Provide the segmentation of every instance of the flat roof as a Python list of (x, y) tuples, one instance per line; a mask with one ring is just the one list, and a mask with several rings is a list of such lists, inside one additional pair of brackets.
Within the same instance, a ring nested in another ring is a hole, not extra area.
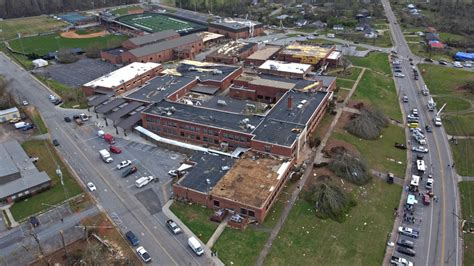
[(314, 77), (316, 78), (314, 79), (321, 80), (323, 82), (323, 86), (324, 88), (328, 88), (332, 83), (336, 81), (336, 77), (332, 76), (328, 76), (318, 75)]
[(143, 103), (136, 101), (132, 101), (118, 110), (111, 113), (106, 116), (108, 118), (115, 122), (119, 121), (122, 117), (132, 112), (141, 106), (143, 106)]
[(266, 60), (260, 67), (259, 65), (259, 69), (270, 70), (272, 70), (282, 72), (298, 74), (304, 74), (311, 70), (312, 66), (308, 64), (294, 63), (292, 62), (290, 63), (282, 61), (270, 60)]
[(210, 95), (214, 95), (219, 89), (219, 87), (208, 85), (200, 84), (198, 84), (192, 88), (191, 91), (194, 92)]
[(147, 34), (129, 39), (128, 41), (136, 45), (141, 46), (146, 44), (158, 42), (172, 37), (179, 37), (180, 35), (175, 31), (171, 29), (167, 30), (166, 30), (149, 34)]
[[(44, 172), (39, 172), (36, 167), (21, 146), (17, 141), (7, 141), (9, 142), (0, 143), (0, 154), (1, 158), (0, 169), (8, 165), (9, 168), (14, 166), (18, 169), (15, 171), (20, 171), (21, 177), (0, 185), (0, 199), (2, 199), (45, 183), (49, 182), (50, 180), (49, 176)], [(11, 161), (10, 163), (6, 163), (5, 161)], [(47, 159), (46, 157), (41, 159)]]
[(16, 107), (11, 107), (13, 108), (3, 109), (5, 110), (0, 110), (0, 116), (12, 113), (19, 112), (18, 108)]
[(260, 79), (264, 79), (268, 82), (273, 82), (277, 81), (281, 82), (285, 82), (289, 83), (294, 84), (294, 89), (296, 89), (300, 90), (312, 85), (318, 81), (308, 79), (292, 78), (282, 77), (274, 75), (264, 74), (260, 74), (259, 77)]
[(102, 105), (97, 106), (96, 105), (95, 112), (103, 114), (108, 112), (121, 105), (126, 102), (123, 98), (116, 98), (109, 101), (102, 104)]
[(243, 53), (248, 50), (253, 48), (256, 44), (254, 43), (248, 43), (237, 41), (230, 41), (212, 53), (207, 56), (224, 57), (240, 57), (240, 54)]
[(164, 51), (177, 48), (184, 45), (188, 45), (202, 40), (199, 35), (195, 34), (188, 35), (173, 39), (160, 42), (147, 45), (137, 48), (128, 51), (136, 57), (140, 57), (161, 52)]
[(205, 31), (203, 32), (198, 33), (203, 40), (204, 43), (206, 43), (206, 42), (222, 38), (226, 37), (224, 35), (210, 32), (206, 31)]
[(119, 122), (116, 126), (124, 129), (127, 129), (133, 126), (141, 120), (141, 114), (140, 112), (136, 112), (136, 113)]
[(178, 185), (204, 193), (209, 193), (212, 189), (228, 171), (233, 165), (235, 160), (232, 157), (213, 154), (205, 152), (195, 152), (188, 161), (190, 161), (195, 163), (193, 167), (189, 169), (186, 175), (177, 182)]
[[(244, 133), (251, 133), (253, 129), (248, 127), (247, 125), (257, 126), (263, 119), (263, 117), (255, 115), (246, 115), (205, 108), (164, 100), (152, 105), (143, 111), (144, 113), (151, 114), (171, 119), (175, 119), (196, 124), (201, 124), (213, 127), (226, 129)], [(249, 119), (244, 123), (244, 119)]]
[(280, 53), (284, 54), (288, 54), (300, 56), (308, 56), (318, 58), (325, 58), (331, 50), (330, 48), (314, 45), (292, 44), (282, 49)]
[(161, 66), (161, 64), (149, 62), (145, 63), (137, 62), (132, 63), (105, 75), (98, 78), (83, 85), (89, 87), (96, 87), (113, 88), (121, 85), (136, 77), (137, 75), (141, 75), (157, 67)]
[(229, 65), (204, 62), (189, 60), (182, 60), (180, 65), (173, 71), (170, 73), (176, 75), (193, 78), (199, 78), (200, 82), (209, 81), (222, 81), (224, 80), (233, 73), (242, 67), (238, 66)]
[(340, 51), (332, 51), (327, 58), (328, 59), (332, 60), (336, 60), (340, 58), (342, 54)]
[(212, 189), (210, 194), (214, 197), (218, 197), (228, 199), (238, 203), (259, 208), (263, 207), (268, 198), (282, 181), (283, 175), (288, 167), (291, 167), (291, 163), (276, 158), (270, 155), (249, 151), (234, 163), (234, 165), (217, 183)]
[(195, 80), (194, 78), (174, 76), (175, 75), (165, 75), (163, 76), (158, 76), (148, 81), (143, 85), (132, 91), (124, 96), (125, 98), (132, 99), (149, 102), (158, 102), (162, 100), (167, 98), (167, 97)]
[(282, 47), (276, 46), (266, 45), (266, 46), (250, 55), (247, 59), (260, 60), (267, 60), (269, 59), (278, 52), (281, 48)]
[(225, 19), (220, 19), (209, 23), (210, 26), (214, 26), (222, 28), (226, 28), (232, 30), (239, 30), (248, 29), (250, 25), (255, 26), (259, 26), (263, 24), (257, 21), (253, 21), (236, 18), (223, 18)]
[(3, 181), (2, 178), (16, 173), (19, 173), (19, 169), (15, 163), (12, 159), (12, 157), (7, 151), (2, 143), (0, 146), (0, 184), (4, 182)]
[(266, 104), (253, 101), (249, 100), (242, 100), (233, 98), (229, 96), (224, 96), (216, 95), (207, 100), (201, 101), (201, 106), (204, 107), (230, 112), (237, 113), (245, 114), (250, 109), (257, 109), (262, 110), (265, 108)]
[[(263, 122), (258, 126), (254, 132), (255, 135), (253, 139), (283, 146), (291, 146), (309, 121), (311, 117), (320, 106), (324, 98), (328, 96), (328, 92), (317, 92), (315, 93), (290, 90), (284, 95), (270, 111)], [(292, 108), (288, 109), (288, 98), (292, 97)]]
[(258, 78), (253, 80), (252, 80), (248, 83), (250, 84), (262, 86), (268, 86), (278, 88), (286, 89), (290, 89), (294, 88), (295, 85), (292, 83), (281, 81), (272, 80), (266, 79)]

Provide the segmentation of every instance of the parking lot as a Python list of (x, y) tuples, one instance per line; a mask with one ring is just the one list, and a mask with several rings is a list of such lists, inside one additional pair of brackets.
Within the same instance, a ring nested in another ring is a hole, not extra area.
[(84, 84), (101, 76), (111, 72), (117, 69), (118, 67), (112, 64), (102, 61), (99, 59), (82, 58), (76, 62), (68, 64), (53, 64), (42, 69), (34, 70), (38, 73), (42, 75), (53, 79), (70, 87), (76, 88), (80, 88)]

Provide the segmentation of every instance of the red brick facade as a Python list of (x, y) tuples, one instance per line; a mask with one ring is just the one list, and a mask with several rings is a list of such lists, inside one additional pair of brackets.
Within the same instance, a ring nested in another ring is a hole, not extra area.
[[(246, 39), (250, 37), (250, 34), (248, 29), (244, 29), (240, 31), (233, 31), (215, 27), (210, 25), (208, 28), (208, 31), (211, 32), (224, 35), (227, 38), (234, 39), (232, 40), (242, 39)], [(263, 27), (255, 27), (254, 30), (253, 36), (259, 36), (264, 34), (264, 30)]]
[(155, 53), (151, 53), (147, 55), (139, 57), (134, 56), (130, 51), (128, 51), (122, 54), (122, 62), (126, 63), (137, 62), (143, 62), (141, 63), (150, 62), (161, 63), (176, 59), (192, 59), (205, 48), (204, 47), (202, 40), (189, 44), (181, 46), (175, 47), (174, 48)]

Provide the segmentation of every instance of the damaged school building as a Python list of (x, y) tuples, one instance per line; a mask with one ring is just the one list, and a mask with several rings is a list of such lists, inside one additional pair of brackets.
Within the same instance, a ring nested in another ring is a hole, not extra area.
[(84, 85), (83, 90), (88, 95), (94, 95), (89, 102), (91, 108), (106, 121), (111, 121), (117, 127), (126, 127), (153, 141), (171, 143), (194, 150), (183, 164), (193, 166), (183, 172), (173, 186), (173, 191), (176, 198), (201, 204), (211, 208), (231, 210), (245, 218), (262, 222), (276, 200), (295, 164), (300, 163), (306, 158), (305, 146), (324, 114), (336, 87), (336, 77), (312, 74), (313, 64), (275, 60), (265, 60), (256, 67), (257, 60), (267, 57), (278, 59), (279, 48), (272, 47), (262, 56), (248, 56), (252, 61), (252, 68), (217, 63), (182, 60), (176, 68), (165, 69), (158, 63), (135, 63), (125, 66), (127, 74), (120, 74), (121, 69)]

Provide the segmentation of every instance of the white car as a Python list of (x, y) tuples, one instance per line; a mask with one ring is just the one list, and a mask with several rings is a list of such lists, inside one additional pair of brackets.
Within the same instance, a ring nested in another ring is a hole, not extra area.
[(88, 189), (92, 192), (96, 190), (96, 186), (91, 182), (88, 182), (87, 185)]
[(442, 126), (442, 122), (440, 117), (436, 117), (433, 119), (435, 126), (439, 127)]
[(119, 164), (117, 165), (117, 169), (119, 170), (131, 165), (132, 161), (131, 163), (131, 160), (127, 160), (123, 161)]
[(151, 261), (151, 257), (148, 253), (144, 248), (145, 247), (141, 246), (137, 248), (136, 251), (140, 258), (146, 263)]
[(464, 67), (469, 68), (473, 67), (472, 66), (472, 64), (470, 63), (466, 63), (465, 62)]
[(426, 185), (425, 186), (426, 189), (431, 190), (433, 189), (433, 184), (434, 180), (432, 178), (428, 178), (427, 181)]
[(413, 149), (412, 150), (416, 152), (424, 153), (428, 153), (429, 150), (427, 150), (429, 149), (422, 146), (415, 146), (411, 148)]
[(398, 78), (403, 78), (406, 76), (404, 74), (400, 73), (395, 73), (394, 76)]
[(28, 106), (29, 105), (28, 101), (24, 100), (22, 102), (23, 107), (24, 106)]

